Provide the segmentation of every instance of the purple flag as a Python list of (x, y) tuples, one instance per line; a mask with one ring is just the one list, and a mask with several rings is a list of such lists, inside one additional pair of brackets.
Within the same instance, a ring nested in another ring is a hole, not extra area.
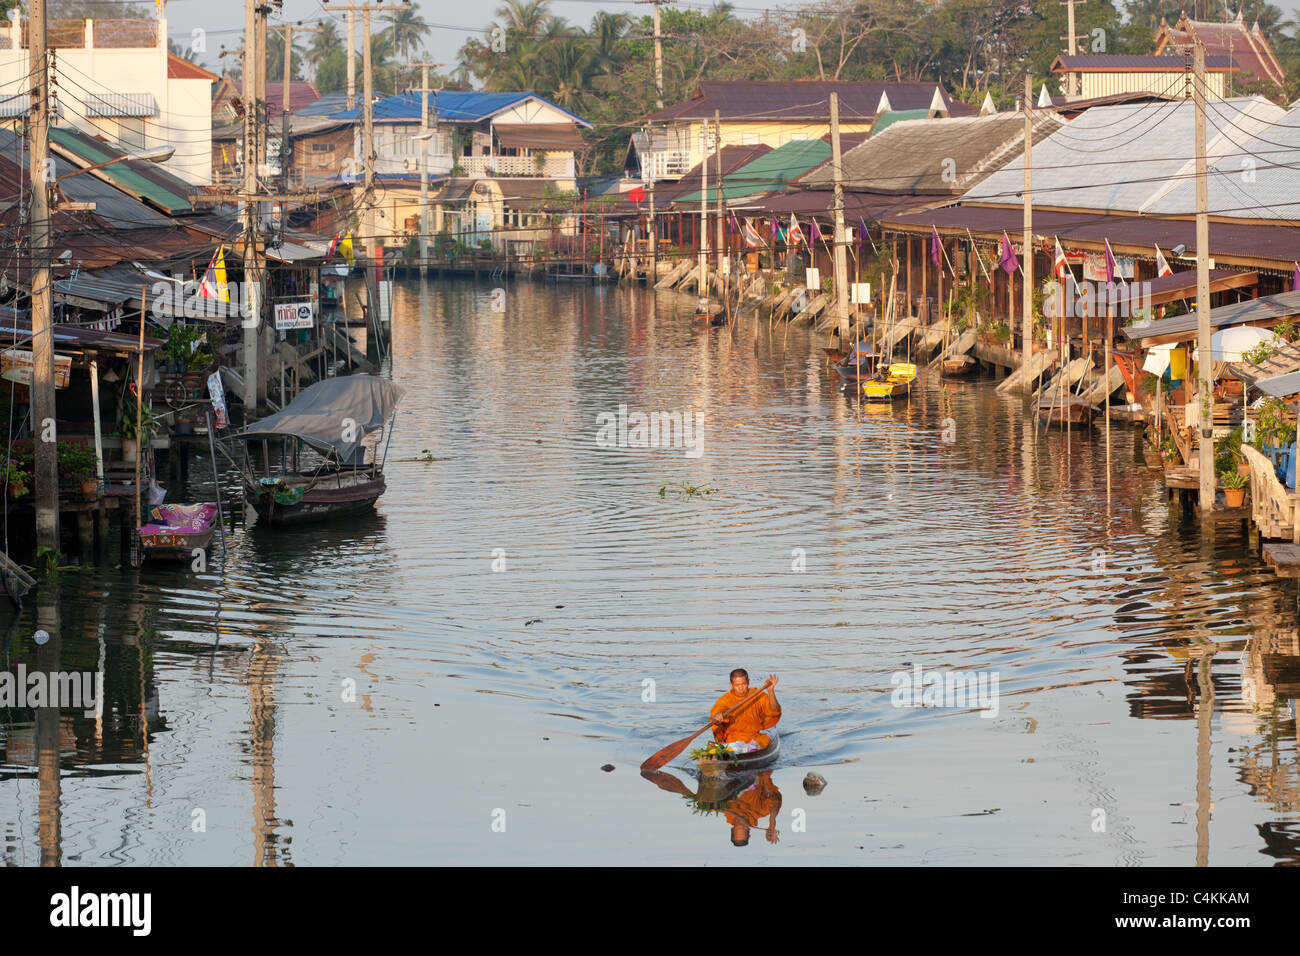
[(770, 240), (774, 247), (778, 239), (778, 228), (776, 216), (773, 216), (771, 222)]
[(815, 218), (811, 219), (810, 240), (811, 242), (815, 242), (822, 238), (822, 236)]
[(941, 245), (937, 230), (932, 225), (932, 234), (930, 256), (932, 263), (936, 266), (940, 266)]
[(1300, 264), (1295, 264), (1295, 268), (1293, 272), (1292, 283), (1292, 291), (1300, 291)]
[(734, 211), (731, 211), (728, 225), (729, 231), (733, 235), (739, 231), (739, 226)]
[(1001, 258), (1000, 265), (1008, 275), (1014, 274), (1019, 266), (1018, 260), (1015, 254), (1014, 248), (1005, 231), (1002, 238)]
[(859, 257), (863, 254), (863, 242), (866, 235), (867, 229), (866, 225), (862, 217), (859, 218), (859, 231), (857, 244)]
[(1105, 254), (1106, 280), (1108, 284), (1113, 284), (1116, 270), (1116, 263), (1111, 250), (1108, 240), (1105, 240)]

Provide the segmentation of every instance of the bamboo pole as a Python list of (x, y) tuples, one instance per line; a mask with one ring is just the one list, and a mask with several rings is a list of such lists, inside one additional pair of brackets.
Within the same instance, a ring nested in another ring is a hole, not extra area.
[(137, 445), (134, 475), (135, 506), (134, 519), (134, 535), (132, 541), (132, 551), (138, 551), (138, 530), (141, 525), (141, 493), (140, 482), (141, 460), (144, 453), (141, 424), (143, 396), (144, 333), (146, 318), (147, 294), (148, 286), (142, 283), (140, 322), (138, 345), (136, 384), (137, 402), (135, 425), (135, 432)]

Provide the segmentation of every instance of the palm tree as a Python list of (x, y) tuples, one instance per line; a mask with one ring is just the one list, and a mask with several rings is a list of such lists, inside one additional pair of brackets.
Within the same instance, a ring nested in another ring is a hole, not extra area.
[(536, 37), (549, 16), (549, 0), (506, 0), (505, 4), (497, 10), (495, 14), (504, 33), (508, 36), (513, 35), (527, 37)]
[(331, 20), (324, 20), (320, 25), (304, 55), (305, 60), (312, 68), (314, 78), (322, 63), (329, 56), (337, 51), (346, 53), (343, 41), (339, 34), (336, 23)]
[(390, 35), (394, 49), (399, 53), (403, 62), (409, 61), (411, 47), (420, 47), (430, 34), (432, 29), (412, 6), (393, 13), (391, 17), (391, 24), (386, 30)]

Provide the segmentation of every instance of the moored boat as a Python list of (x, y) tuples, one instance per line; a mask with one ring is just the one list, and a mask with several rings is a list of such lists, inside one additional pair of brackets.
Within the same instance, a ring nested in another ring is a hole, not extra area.
[(870, 379), (862, 382), (861, 391), (863, 399), (870, 402), (890, 402), (907, 395), (911, 384), (917, 373), (917, 365), (910, 363), (892, 363), (886, 367), (881, 369)]
[(876, 375), (881, 356), (873, 352), (871, 345), (862, 341), (855, 344), (847, 355), (833, 366), (838, 376), (847, 383), (859, 383), (870, 379)]
[(780, 736), (774, 731), (768, 731), (771, 741), (767, 746), (759, 750), (735, 755), (734, 759), (729, 757), (701, 757), (696, 760), (697, 768), (703, 777), (717, 777), (729, 774), (760, 769), (774, 763), (780, 753)]
[(1041, 421), (1048, 425), (1087, 427), (1091, 424), (1095, 410), (1093, 406), (1079, 396), (1072, 395), (1065, 397), (1054, 394), (1042, 396), (1035, 404), (1034, 408)]
[(218, 509), (215, 503), (167, 504), (151, 506), (148, 511), (148, 523), (136, 529), (141, 555), (176, 560), (191, 560), (195, 549), (207, 549), (216, 530), (214, 520)]
[[(329, 518), (371, 508), (386, 489), (383, 471), (384, 460), (377, 457), (377, 444), (394, 412), (402, 390), (390, 382), (370, 375), (353, 375), (320, 381), (304, 390), (281, 411), (256, 422), (226, 439), (243, 441), (245, 452), (241, 468), (246, 502), (255, 509), (262, 523), (284, 525)], [(288, 441), (293, 447), (293, 467), (271, 475), (269, 460), (265, 461), (266, 474), (256, 475), (247, 454), (248, 443), (261, 442), (268, 460), (271, 440)], [(299, 443), (304, 453), (319, 459), (308, 467), (299, 468)]]
[(945, 357), (942, 363), (942, 372), (945, 377), (961, 377), (971, 374), (978, 366), (976, 360), (967, 354)]
[(697, 304), (694, 315), (695, 321), (706, 322), (712, 325), (719, 325), (725, 322), (724, 308), (718, 303), (712, 302), (707, 299), (701, 298)]

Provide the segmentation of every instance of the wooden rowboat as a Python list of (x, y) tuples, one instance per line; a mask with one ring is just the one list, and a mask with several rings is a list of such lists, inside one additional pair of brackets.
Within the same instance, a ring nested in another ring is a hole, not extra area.
[(142, 555), (177, 560), (191, 560), (195, 549), (207, 549), (216, 530), (214, 522), (217, 512), (216, 503), (202, 503), (191, 505), (165, 504), (151, 507), (148, 514), (149, 522), (136, 530)]
[(1047, 395), (1034, 404), (1035, 410), (1043, 423), (1048, 425), (1090, 427), (1095, 411), (1094, 407), (1079, 396), (1070, 396), (1062, 400), (1061, 396)]
[(736, 755), (735, 759), (727, 758), (700, 758), (696, 761), (698, 770), (703, 777), (717, 777), (729, 774), (755, 770), (768, 766), (777, 760), (780, 749), (779, 736), (773, 731), (768, 731), (771, 741), (768, 746), (756, 751)]
[(871, 379), (862, 383), (861, 389), (864, 400), (871, 402), (890, 402), (898, 398), (906, 396), (917, 373), (917, 365), (909, 363), (894, 363), (881, 370)]
[(974, 371), (978, 366), (974, 358), (966, 354), (956, 356), (952, 356), (944, 359), (942, 363), (942, 374), (949, 377), (958, 377), (967, 375)]
[(719, 325), (725, 323), (726, 319), (721, 305), (701, 298), (698, 303), (694, 315), (696, 321), (708, 323), (712, 325)]

